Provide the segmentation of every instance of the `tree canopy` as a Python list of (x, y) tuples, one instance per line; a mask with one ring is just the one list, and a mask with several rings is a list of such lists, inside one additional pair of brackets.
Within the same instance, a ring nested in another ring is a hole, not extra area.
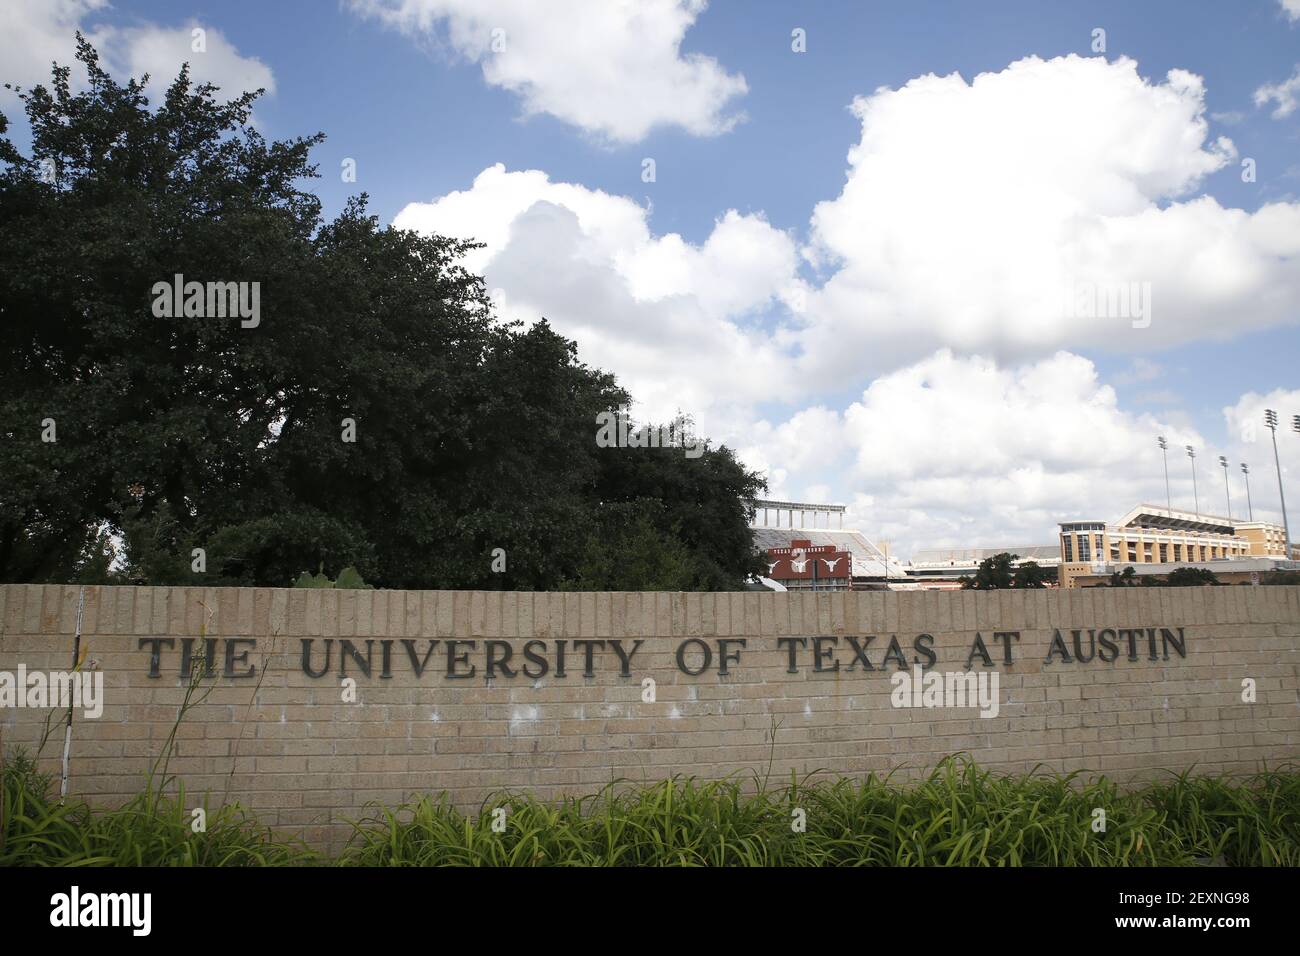
[[(376, 587), (607, 588), (729, 588), (760, 567), (747, 525), (747, 503), (764, 485), (723, 446), (689, 458), (678, 448), (599, 448), (595, 416), (630, 401), (613, 377), (579, 362), (576, 346), (543, 321), (528, 327), (495, 317), (482, 279), (461, 264), (472, 243), (380, 226), (361, 194), (328, 223), (307, 184), (317, 174), (309, 155), (323, 134), (269, 143), (248, 122), (257, 91), (225, 102), (182, 70), (155, 107), (145, 98), (143, 77), (119, 84), (101, 67), (94, 48), (79, 36), (78, 53), (89, 83), (74, 87), (69, 66), (55, 66), (51, 83), (21, 93), (31, 130), (30, 156), (15, 148), (0, 115), (0, 510), (0, 580), (289, 585), (305, 571), (333, 576), (347, 566)], [(155, 285), (185, 282), (257, 284), (260, 316), (254, 324), (234, 315), (203, 315), (159, 315)]]
[(958, 579), (963, 589), (980, 590), (1009, 589), (1037, 589), (1046, 587), (1054, 580), (1053, 572), (1032, 561), (1014, 566), (1020, 555), (1002, 552), (982, 560), (974, 576), (963, 576)]
[(1140, 577), (1132, 566), (1127, 566), (1121, 571), (1112, 572), (1108, 582), (1095, 586), (1108, 587), (1171, 587), (1216, 585), (1220, 583), (1214, 573), (1208, 569), (1185, 566), (1175, 568), (1162, 578), (1152, 575)]
[(1194, 587), (1216, 585), (1220, 583), (1214, 573), (1208, 569), (1187, 566), (1173, 569), (1167, 576), (1164, 582), (1152, 582), (1153, 586), (1182, 587)]
[(1131, 566), (1127, 566), (1121, 571), (1112, 572), (1110, 577), (1108, 586), (1113, 587), (1128, 587), (1137, 586), (1138, 580), (1135, 569)]

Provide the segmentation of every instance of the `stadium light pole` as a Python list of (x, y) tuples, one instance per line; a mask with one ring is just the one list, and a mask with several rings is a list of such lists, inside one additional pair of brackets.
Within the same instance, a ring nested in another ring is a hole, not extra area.
[(1249, 485), (1249, 469), (1247, 464), (1243, 462), (1241, 465), (1241, 470), (1244, 476), (1247, 496), (1248, 500), (1248, 520), (1253, 521), (1253, 506), (1251, 500)]
[(1265, 409), (1265, 423), (1272, 433), (1272, 438), (1275, 455), (1275, 465), (1277, 473), (1284, 528), (1284, 560), (1290, 560), (1291, 554), (1291, 546), (1287, 514), (1280, 468), (1280, 459), (1278, 455), (1276, 437), (1276, 429), (1278, 422), (1276, 410)]
[(1194, 508), (1197, 519), (1199, 522), (1199, 497), (1197, 487), (1195, 462), (1196, 454), (1192, 445), (1185, 446), (1187, 455), (1191, 461), (1191, 465), (1194, 485)]
[(1172, 508), (1167, 461), (1167, 454), (1168, 442), (1164, 436), (1159, 436), (1157, 440), (1162, 453), (1164, 465), (1164, 472), (1167, 495), (1167, 508), (1172, 513)]
[[(1300, 414), (1293, 414), (1292, 421), (1293, 431), (1300, 435)], [(1289, 539), (1284, 550), (1286, 559), (1291, 560), (1290, 542)], [(1285, 519), (1285, 508), (1284, 510), (1284, 521)]]
[(1227, 503), (1227, 516), (1230, 522), (1232, 518), (1229, 477), (1228, 470), (1229, 466), (1227, 458), (1221, 455), (1217, 458), (1224, 471), (1225, 477), (1225, 491)]

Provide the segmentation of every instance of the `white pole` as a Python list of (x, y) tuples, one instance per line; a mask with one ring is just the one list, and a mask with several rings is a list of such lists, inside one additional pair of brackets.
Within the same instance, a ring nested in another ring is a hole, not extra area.
[[(71, 745), (73, 716), (75, 701), (70, 697), (69, 706), (65, 730), (65, 737), (61, 773), (60, 796), (61, 801), (66, 798), (68, 788), (70, 749)], [(72, 670), (74, 682), (78, 675), (78, 664), (80, 656), (80, 647), (84, 606), (84, 586), (79, 593), (73, 653)]]

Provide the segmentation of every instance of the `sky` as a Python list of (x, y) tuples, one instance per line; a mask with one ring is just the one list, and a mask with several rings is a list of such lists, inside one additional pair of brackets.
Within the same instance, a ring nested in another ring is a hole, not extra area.
[[(116, 75), (150, 73), (158, 90), (183, 63), (230, 94), (264, 87), (253, 121), (271, 139), (325, 132), (312, 185), (331, 217), (362, 190), (384, 223), (485, 242), (468, 264), (484, 275), (502, 318), (549, 322), (578, 343), (581, 360), (614, 373), (635, 398), (634, 415), (663, 422), (681, 412), (767, 477), (770, 497), (847, 504), (846, 522), (905, 556), (917, 548), (1052, 544), (1059, 521), (1117, 519), (1137, 503), (1166, 499), (1159, 435), (1167, 436), (1172, 504), (1240, 517), (1248, 509), (1240, 462), (1249, 463), (1253, 516), (1280, 522), (1279, 490), (1263, 408), (1277, 409), (1283, 486), (1300, 516), (1300, 435), (1289, 428), (1300, 400), (1300, 0), (917, 3), (745, 0), (364, 0), (333, 2), (8, 0), (0, 8), (0, 80), (26, 86), (48, 80), (50, 60), (71, 63), (74, 31), (86, 33)], [(0, 89), (0, 108), (24, 135), (14, 95)]]

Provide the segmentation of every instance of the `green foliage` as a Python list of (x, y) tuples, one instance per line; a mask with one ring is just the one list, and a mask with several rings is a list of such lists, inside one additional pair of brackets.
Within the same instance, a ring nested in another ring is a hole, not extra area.
[(365, 583), (361, 576), (354, 567), (349, 566), (342, 569), (339, 574), (333, 586), (338, 589), (371, 589), (371, 585)]
[[(184, 786), (169, 770), (180, 726), (193, 708), (204, 702), (216, 686), (201, 660), (195, 660), (176, 719), (145, 779), (143, 789), (120, 806), (107, 810), (93, 809), (82, 800), (55, 798), (52, 777), (39, 771), (38, 762), (21, 749), (0, 757), (0, 866), (205, 866), (302, 865), (318, 858), (299, 841), (278, 839), (236, 803), (223, 801), (214, 809), (206, 793), (201, 802), (186, 800)], [(49, 721), (36, 753), (38, 758), (51, 735)], [(196, 826), (196, 810), (202, 810), (202, 824)]]
[(963, 576), (959, 579), (962, 589), (980, 590), (1007, 589), (1013, 587), (1012, 563), (1018, 556), (1003, 552), (985, 559), (981, 563), (974, 577)]
[[(462, 266), (472, 243), (381, 227), (360, 195), (326, 223), (317, 197), (302, 188), (316, 173), (308, 155), (322, 135), (270, 143), (247, 123), (255, 92), (224, 103), (182, 71), (157, 105), (149, 103), (138, 80), (118, 85), (83, 39), (77, 52), (89, 82), (74, 94), (68, 67), (56, 67), (52, 83), (21, 94), (33, 134), (29, 157), (0, 136), (0, 475), (0, 581), (67, 581), (110, 573), (96, 552), (103, 529), (124, 539), (125, 580), (156, 585), (197, 583), (190, 552), (206, 550), (205, 585), (288, 585), (306, 566), (334, 576), (349, 565), (378, 587), (549, 589), (560, 585), (594, 587), (611, 576), (592, 548), (624, 556), (634, 536), (653, 545), (650, 577), (690, 588), (733, 588), (758, 566), (744, 504), (764, 487), (725, 447), (688, 459), (681, 449), (597, 448), (596, 415), (630, 401), (611, 376), (580, 363), (575, 345), (541, 322), (527, 329), (495, 318), (482, 280)], [(243, 329), (238, 319), (154, 317), (152, 287), (178, 274), (188, 281), (259, 282), (260, 325)], [(486, 556), (496, 547), (507, 551), (508, 572), (495, 575)], [(58, 442), (40, 441), (40, 422), (56, 420)], [(341, 440), (343, 419), (355, 420), (355, 442)]]
[(1019, 589), (1033, 589), (1044, 588), (1052, 579), (1051, 573), (1034, 561), (1027, 561), (1015, 569), (1011, 587)]
[(1203, 568), (1189, 567), (1178, 567), (1169, 573), (1165, 581), (1161, 582), (1151, 582), (1155, 585), (1171, 587), (1195, 587), (1211, 585), (1216, 585), (1220, 583), (1212, 571)]
[(1112, 572), (1110, 577), (1108, 586), (1113, 587), (1129, 587), (1136, 586), (1138, 582), (1137, 576), (1135, 570), (1132, 566), (1127, 566), (1121, 571)]
[[(48, 776), (37, 772), (34, 760), (20, 751), (6, 758), (0, 778), (0, 796), (3, 800), (3, 823), (0, 827), (0, 866), (220, 866), (303, 865), (317, 859), (303, 844), (277, 838), (235, 803), (211, 809), (206, 799), (200, 803), (185, 799), (183, 788), (173, 797), (161, 797), (148, 787), (121, 806), (110, 810), (93, 809), (80, 800), (59, 801)], [(202, 806), (206, 815), (206, 832), (194, 833), (192, 810)]]
[(1121, 572), (1112, 572), (1108, 582), (1097, 586), (1120, 587), (1172, 587), (1216, 585), (1220, 583), (1212, 572), (1207, 569), (1188, 567), (1177, 567), (1163, 578), (1152, 575), (1138, 576), (1132, 566), (1128, 566)]
[(974, 577), (963, 576), (958, 579), (962, 589), (981, 590), (1008, 589), (1037, 589), (1045, 587), (1054, 580), (1054, 573), (1033, 561), (1027, 561), (1017, 567), (1012, 564), (1019, 559), (1019, 555), (1002, 552), (982, 560)]
[(1260, 580), (1260, 584), (1273, 586), (1282, 585), (1300, 585), (1300, 572), (1294, 571), (1289, 571), (1275, 570), (1261, 575)]
[(561, 583), (562, 590), (663, 591), (690, 590), (700, 588), (703, 582), (712, 580), (694, 552), (682, 541), (675, 528), (668, 532), (661, 530), (651, 515), (663, 511), (652, 501), (631, 505), (615, 506), (604, 509), (599, 527), (587, 540), (572, 579)]
[(336, 580), (331, 580), (321, 571), (314, 575), (304, 571), (294, 582), (293, 587), (298, 588), (364, 589), (371, 589), (371, 585), (366, 584), (355, 568), (349, 566), (341, 570)]
[(959, 579), (962, 589), (980, 590), (1007, 589), (1014, 587), (1012, 563), (1019, 556), (1003, 552), (984, 559), (980, 564), (974, 577), (963, 576)]
[[(235, 806), (209, 812), (207, 833), (194, 834), (183, 800), (135, 798), (119, 809), (93, 810), (78, 801), (59, 805), (30, 760), (18, 755), (3, 770), (4, 822), (0, 829), (0, 865), (297, 865), (332, 862), (352, 866), (951, 866), (1300, 866), (1300, 772), (1290, 768), (1239, 778), (1182, 775), (1133, 790), (1121, 790), (1110, 780), (1046, 774), (998, 775), (957, 757), (949, 758), (924, 779), (907, 787), (873, 774), (859, 779), (791, 779), (787, 786), (770, 787), (758, 777), (707, 782), (677, 777), (649, 784), (616, 783), (591, 796), (549, 803), (521, 793), (491, 797), (476, 813), (461, 813), (444, 794), (395, 808), (378, 808), (354, 825), (354, 837), (339, 858), (329, 861), (266, 830)], [(505, 831), (493, 831), (494, 809), (507, 809)], [(793, 832), (796, 809), (805, 811), (806, 833)], [(1098, 807), (1107, 813), (1104, 833), (1092, 829)]]

